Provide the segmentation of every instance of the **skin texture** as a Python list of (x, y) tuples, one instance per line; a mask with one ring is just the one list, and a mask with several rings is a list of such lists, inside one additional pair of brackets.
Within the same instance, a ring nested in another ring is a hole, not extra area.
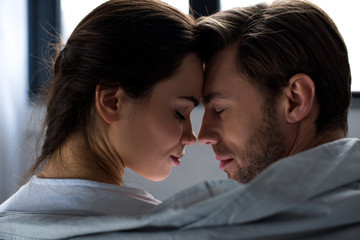
[(182, 65), (177, 73), (169, 79), (161, 82), (157, 84), (149, 100), (137, 106), (132, 101), (124, 101), (118, 113), (118, 120), (113, 123), (108, 129), (109, 145), (113, 145), (115, 154), (119, 155), (124, 165), (144, 177), (154, 181), (159, 181), (165, 179), (169, 174), (172, 167), (177, 166), (173, 158), (179, 158), (184, 155), (186, 145), (194, 144), (196, 140), (190, 120), (190, 113), (201, 98), (203, 75), (202, 65), (200, 59), (191, 53), (183, 61)]
[(228, 173), (228, 177), (242, 182), (248, 182), (266, 167), (284, 155), (283, 142), (284, 140), (278, 123), (276, 117), (273, 112), (273, 107), (264, 103), (257, 90), (248, 82), (243, 79), (238, 73), (235, 67), (231, 49), (227, 49), (214, 57), (208, 64), (204, 94), (205, 114), (199, 136), (200, 143), (212, 145), (213, 149), (218, 160), (226, 160), (221, 162), (221, 166), (224, 171)]
[[(179, 160), (185, 152), (185, 146), (194, 144), (196, 140), (190, 120), (190, 113), (200, 100), (202, 91), (203, 79), (203, 69), (201, 59), (194, 54), (187, 54), (177, 72), (172, 76), (162, 81), (155, 86), (150, 97), (142, 101), (130, 99), (121, 88), (113, 90), (105, 90), (98, 87), (96, 91), (94, 111), (94, 147), (99, 156), (110, 161), (119, 172), (119, 176), (123, 176), (124, 168), (128, 167), (140, 175), (154, 181), (164, 180), (169, 174), (172, 168), (180, 163)], [(114, 183), (111, 178), (96, 165), (95, 161), (90, 160), (85, 148), (82, 152), (83, 140), (79, 134), (74, 134), (64, 145), (59, 152), (53, 155), (51, 160), (37, 177), (58, 178), (80, 178), (121, 185), (121, 182)]]
[(274, 162), (284, 157), (293, 155), (305, 150), (330, 141), (344, 137), (343, 133), (335, 132), (326, 136), (318, 135), (316, 129), (316, 122), (318, 107), (315, 97), (315, 88), (312, 79), (304, 74), (296, 74), (289, 81), (289, 86), (285, 88), (279, 96), (268, 99), (262, 96), (259, 90), (239, 73), (235, 64), (236, 45), (231, 45), (216, 54), (207, 62), (203, 95), (203, 103), (205, 107), (205, 111), (201, 128), (198, 137), (200, 143), (212, 146), (216, 157), (220, 162), (220, 168), (228, 173), (228, 177), (243, 183), (248, 183), (267, 167)]

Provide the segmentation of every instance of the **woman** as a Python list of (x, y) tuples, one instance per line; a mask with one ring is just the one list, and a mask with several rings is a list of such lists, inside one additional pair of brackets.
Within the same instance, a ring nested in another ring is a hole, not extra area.
[(102, 4), (83, 19), (76, 28), (54, 62), (54, 77), (46, 94), (46, 116), (44, 124), (44, 138), (41, 153), (30, 172), (35, 175), (18, 191), (0, 206), (0, 211), (25, 211), (48, 212), (59, 211), (63, 213), (78, 214), (120, 215), (125, 216), (144, 213), (160, 202), (145, 191), (123, 186), (122, 181), (125, 168), (129, 168), (144, 177), (154, 181), (160, 181), (167, 177), (172, 167), (179, 165), (184, 152), (184, 147), (196, 141), (190, 121), (190, 113), (197, 104), (201, 96), (203, 74), (201, 61), (196, 54), (195, 36), (193, 32), (194, 20), (168, 5), (159, 1), (147, 0), (113, 0)]

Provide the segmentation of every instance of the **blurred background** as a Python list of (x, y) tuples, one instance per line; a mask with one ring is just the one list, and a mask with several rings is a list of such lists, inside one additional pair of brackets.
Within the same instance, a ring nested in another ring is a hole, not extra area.
[[(42, 84), (49, 79), (49, 74), (46, 68), (47, 63), (43, 60), (53, 53), (47, 49), (48, 44), (52, 42), (56, 33), (60, 33), (64, 43), (75, 27), (87, 13), (105, 1), (102, 0), (0, 0), (0, 143), (0, 203), (7, 199), (17, 188), (24, 174), (32, 162), (35, 152), (35, 145), (41, 124), (40, 119), (42, 108), (36, 105), (37, 94)], [(179, 167), (174, 168), (168, 178), (161, 182), (152, 182), (141, 177), (130, 170), (126, 171), (124, 181), (126, 185), (146, 189), (157, 198), (162, 200), (185, 188), (208, 179), (227, 178), (225, 174), (218, 168), (218, 164), (210, 147), (196, 144), (186, 148), (186, 154)], [(312, 0), (327, 12), (337, 25), (348, 47), (353, 83), (352, 82), (353, 100), (349, 114), (349, 137), (360, 137), (360, 34), (356, 27), (359, 1), (353, 0), (334, 1), (322, 0)], [(210, 14), (220, 10), (256, 4), (260, 2), (266, 2), (270, 3), (273, 1), (240, 0), (166, 0), (166, 2), (176, 7), (185, 13), (189, 13), (189, 8), (193, 9), (196, 16)], [(200, 105), (192, 113), (193, 128), (197, 134), (204, 109)]]

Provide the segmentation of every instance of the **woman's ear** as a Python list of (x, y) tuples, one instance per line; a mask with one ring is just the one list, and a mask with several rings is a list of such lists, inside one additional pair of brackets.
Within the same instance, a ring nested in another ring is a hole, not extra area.
[(300, 121), (307, 117), (310, 113), (312, 108), (314, 107), (315, 95), (315, 86), (313, 81), (308, 75), (300, 73), (295, 75), (289, 80), (289, 85), (283, 90), (285, 91), (287, 104), (286, 105), (286, 119), (288, 123), (295, 123)]
[(95, 97), (95, 101), (96, 109), (99, 114), (105, 122), (109, 124), (119, 119), (121, 106), (123, 97), (124, 97), (125, 92), (120, 88), (103, 89), (99, 84), (96, 88)]

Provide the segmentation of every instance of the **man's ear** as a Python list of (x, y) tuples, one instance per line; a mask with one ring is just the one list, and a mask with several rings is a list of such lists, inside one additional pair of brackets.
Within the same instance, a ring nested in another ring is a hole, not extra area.
[(99, 84), (96, 88), (95, 97), (95, 103), (97, 111), (104, 121), (108, 123), (109, 124), (113, 122), (118, 120), (122, 102), (123, 97), (125, 93), (121, 88), (103, 89)]
[(315, 100), (315, 86), (313, 80), (309, 76), (305, 74), (299, 73), (290, 78), (288, 86), (284, 89), (286, 96), (287, 103), (286, 106), (286, 119), (288, 123), (295, 123), (300, 121), (307, 117), (310, 113), (312, 108), (313, 108), (313, 104)]

